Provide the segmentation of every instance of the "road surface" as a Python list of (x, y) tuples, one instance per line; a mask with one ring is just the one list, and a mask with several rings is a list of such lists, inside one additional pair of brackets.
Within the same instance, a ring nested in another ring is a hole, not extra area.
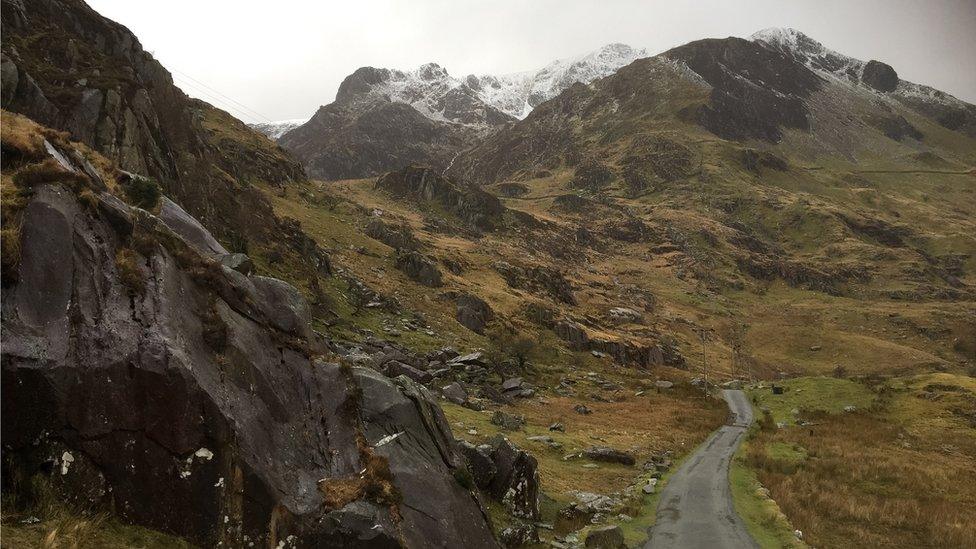
[(680, 548), (685, 549), (758, 548), (748, 532), (742, 520), (734, 510), (728, 476), (730, 460), (753, 419), (752, 408), (745, 394), (738, 390), (725, 390), (724, 395), (731, 412), (729, 423), (716, 431), (670, 478), (662, 493), (655, 524), (650, 531), (650, 538), (644, 549)]

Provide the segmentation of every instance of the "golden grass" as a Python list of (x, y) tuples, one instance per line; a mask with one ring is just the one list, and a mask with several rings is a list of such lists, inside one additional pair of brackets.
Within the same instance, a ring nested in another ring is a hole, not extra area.
[[(825, 416), (814, 425), (757, 433), (746, 460), (795, 526), (805, 533), (805, 540), (817, 547), (976, 547), (976, 456), (976, 432), (954, 409), (965, 405), (970, 412), (976, 412), (972, 378), (943, 374), (895, 381), (885, 392), (885, 403), (871, 411)], [(925, 390), (934, 383), (962, 390)], [(947, 392), (949, 397), (927, 396)]]

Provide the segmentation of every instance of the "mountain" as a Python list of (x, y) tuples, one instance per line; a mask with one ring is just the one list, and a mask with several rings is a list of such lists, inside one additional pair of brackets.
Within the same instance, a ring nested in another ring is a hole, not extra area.
[(305, 124), (283, 134), (278, 142), (301, 159), (311, 176), (326, 179), (345, 179), (375, 175), (416, 162), (446, 169), (456, 152), (494, 129), (523, 117), (536, 106), (576, 82), (588, 82), (607, 75), (646, 53), (621, 44), (612, 44), (581, 57), (553, 62), (540, 70), (501, 76), (484, 75), (455, 78), (439, 65), (430, 62), (412, 71), (361, 67), (341, 83), (334, 103), (323, 107)]
[(883, 96), (894, 100), (933, 119), (946, 128), (963, 132), (972, 137), (976, 137), (976, 107), (934, 88), (902, 80), (891, 66), (876, 60), (866, 62), (832, 51), (813, 39), (794, 29), (786, 28), (769, 28), (753, 34), (750, 39), (787, 54), (826, 79), (837, 80), (859, 87), (866, 87)]
[(289, 131), (302, 125), (308, 121), (304, 117), (297, 119), (292, 119), (261, 123), (256, 123), (248, 124), (249, 127), (263, 134), (273, 140), (276, 140)]
[[(693, 292), (759, 324), (770, 303), (767, 292), (781, 284), (798, 291), (849, 299), (844, 305), (887, 325), (886, 309), (902, 302), (923, 303), (945, 315), (954, 335), (971, 330), (976, 273), (971, 259), (976, 251), (972, 173), (976, 160), (976, 142), (967, 130), (973, 106), (942, 93), (900, 80), (876, 61), (860, 62), (833, 53), (795, 31), (764, 31), (752, 40), (733, 38), (696, 41), (635, 62), (588, 86), (574, 86), (535, 108), (529, 116), (488, 136), (459, 156), (446, 175), (502, 194), (518, 188), (506, 205), (556, 224), (567, 236), (585, 228), (588, 238), (616, 243), (615, 263), (663, 260), (673, 269), (659, 274), (695, 285)], [(965, 360), (972, 343), (955, 347), (950, 339), (937, 339), (939, 360)], [(654, 285), (640, 269), (617, 279), (620, 284)], [(897, 342), (881, 332), (874, 344), (879, 350)], [(841, 323), (833, 327), (851, 338), (857, 330)], [(900, 357), (914, 356), (919, 347), (901, 350)], [(934, 329), (939, 320), (913, 320)], [(608, 252), (595, 246), (591, 262)], [(557, 268), (574, 269), (573, 264), (552, 260)]]

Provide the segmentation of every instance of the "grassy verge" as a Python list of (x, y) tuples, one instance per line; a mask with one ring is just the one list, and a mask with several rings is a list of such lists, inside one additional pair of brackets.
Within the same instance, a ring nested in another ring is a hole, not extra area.
[(751, 536), (764, 549), (798, 548), (807, 547), (804, 543), (796, 539), (793, 528), (775, 501), (771, 499), (759, 481), (755, 472), (746, 464), (746, 456), (749, 451), (750, 440), (746, 439), (742, 444), (734, 456), (730, 468), (730, 482), (735, 510), (743, 520)]
[[(804, 532), (804, 540), (815, 547), (976, 547), (976, 490), (976, 379), (943, 373), (890, 379), (871, 388), (876, 396), (872, 405), (850, 413), (823, 413), (808, 425), (756, 431), (748, 446), (741, 453), (733, 473), (733, 488), (738, 494), (743, 516), (749, 515), (749, 477), (762, 483), (792, 524)], [(819, 396), (832, 403), (829, 389)]]

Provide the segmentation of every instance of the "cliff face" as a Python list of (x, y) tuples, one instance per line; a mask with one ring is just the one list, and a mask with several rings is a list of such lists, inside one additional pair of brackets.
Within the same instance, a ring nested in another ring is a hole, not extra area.
[[(158, 216), (125, 203), (105, 159), (19, 117), (4, 113), (4, 177), (3, 422), (5, 492), (29, 498), (39, 476), (74, 505), (115, 510), (126, 520), (182, 536), (202, 545), (293, 547), (495, 546), (477, 497), (454, 478), (463, 465), (451, 431), (427, 390), (404, 378), (392, 380), (371, 370), (343, 367), (320, 358), (327, 345), (309, 328), (309, 306), (294, 287), (277, 279), (247, 275), (220, 264), (224, 252), (198, 221), (164, 197)], [(15, 253), (6, 246), (12, 237), (20, 244)]]
[(2, 0), (2, 99), (5, 109), (21, 113), (46, 126), (70, 132), (73, 138), (94, 148), (126, 170), (157, 179), (165, 192), (224, 240), (263, 240), (282, 232), (266, 201), (250, 184), (257, 181), (278, 185), (306, 179), (300, 166), (275, 144), (211, 105), (187, 98), (173, 83), (170, 73), (142, 48), (135, 36), (126, 28), (103, 17), (79, 0)]

